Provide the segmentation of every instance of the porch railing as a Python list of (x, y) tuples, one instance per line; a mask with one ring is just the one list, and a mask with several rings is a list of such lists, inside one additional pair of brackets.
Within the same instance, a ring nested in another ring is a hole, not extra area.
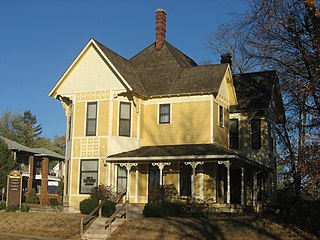
[(93, 210), (92, 211), (89, 215), (85, 217), (81, 217), (80, 222), (80, 236), (84, 235), (83, 234), (84, 227), (96, 216), (94, 216), (98, 210), (99, 212), (99, 217), (101, 217), (102, 213), (102, 208), (104, 204), (105, 200), (105, 199), (103, 200), (99, 200), (99, 203), (97, 207)]
[[(84, 228), (95, 216), (95, 215), (99, 210), (99, 217), (103, 216), (102, 215), (102, 208), (104, 205), (106, 199), (102, 200), (99, 200), (99, 204), (98, 205), (90, 214), (85, 217), (81, 217), (80, 222), (80, 236), (82, 236), (84, 232)], [(126, 194), (126, 190), (123, 190), (123, 191), (119, 193), (112, 199), (115, 203), (117, 206)], [(120, 208), (116, 209), (115, 213), (108, 219), (113, 218), (114, 216), (113, 222), (115, 218), (114, 215), (117, 216), (116, 213), (118, 213), (123, 209), (123, 205), (127, 203), (124, 203)], [(105, 226), (105, 230), (109, 225), (111, 228), (111, 222), (110, 225), (106, 224)], [(128, 215), (127, 211), (129, 210), (127, 208), (126, 210), (126, 216)]]
[(117, 218), (122, 217), (118, 215), (125, 210), (125, 217), (126, 221), (128, 218), (129, 206), (129, 202), (127, 199), (124, 203), (118, 208), (116, 210), (113, 214), (113, 215), (109, 217), (107, 221), (105, 223), (105, 229), (108, 229), (107, 235), (109, 239), (110, 235), (111, 237), (112, 229), (112, 224), (115, 220)]

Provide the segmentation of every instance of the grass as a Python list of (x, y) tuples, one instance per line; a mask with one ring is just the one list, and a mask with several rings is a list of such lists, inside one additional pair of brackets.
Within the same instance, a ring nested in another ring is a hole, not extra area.
[(142, 239), (155, 240), (173, 240), (177, 239), (192, 240), (221, 239), (226, 240), (230, 239), (239, 240), (249, 239), (274, 240), (280, 240), (319, 239), (318, 237), (295, 226), (275, 221), (262, 216), (253, 214), (251, 215), (218, 215), (209, 220), (204, 218), (155, 218), (133, 219), (126, 222), (114, 232), (111, 239), (116, 240)]
[[(248, 239), (256, 239), (267, 240), (265, 239), (279, 240), (320, 239), (319, 237), (296, 226), (288, 224), (273, 217), (254, 214), (243, 215), (215, 214), (210, 219), (189, 217), (185, 218), (171, 217), (173, 218), (153, 218), (129, 219), (114, 232), (111, 239), (116, 240), (142, 239), (155, 240), (174, 240), (178, 239), (191, 240), (219, 239), (224, 240), (233, 239), (237, 240)], [(80, 239), (79, 231), (81, 214), (41, 212), (24, 213), (20, 212), (0, 212), (0, 233), (4, 232), (29, 235), (63, 239)], [(12, 240), (15, 239), (25, 239), (20, 237), (5, 237), (0, 235), (0, 239)]]
[(40, 212), (34, 212), (30, 213), (26, 212), (0, 212), (0, 232), (4, 232), (20, 234), (40, 236), (51, 238), (74, 239), (80, 239), (80, 222), (81, 214), (64, 213)]

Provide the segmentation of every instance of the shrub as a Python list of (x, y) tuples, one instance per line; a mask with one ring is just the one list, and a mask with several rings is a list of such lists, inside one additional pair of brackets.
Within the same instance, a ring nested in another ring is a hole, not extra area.
[(100, 186), (96, 186), (91, 189), (90, 198), (101, 200), (105, 199), (105, 198), (109, 200), (113, 200), (115, 198), (116, 194), (114, 191), (114, 188), (111, 186), (106, 186), (102, 184), (98, 185)]
[(178, 192), (174, 184), (165, 184), (163, 185), (153, 189), (150, 194), (151, 202), (171, 202), (178, 197)]
[(115, 203), (109, 200), (106, 200), (102, 209), (102, 215), (105, 217), (109, 217), (115, 212), (116, 208)]
[(19, 207), (15, 205), (11, 205), (5, 208), (7, 209), (4, 209), (8, 212), (14, 212), (20, 209), (19, 208)]
[(7, 208), (6, 207), (6, 202), (2, 201), (0, 203), (0, 210)]
[(27, 193), (26, 202), (26, 203), (37, 204), (38, 204), (38, 200), (36, 192), (34, 188), (33, 188)]
[(58, 203), (58, 199), (56, 198), (51, 198), (49, 199), (50, 203), (50, 206), (56, 206), (60, 203)]
[(29, 212), (30, 207), (27, 205), (21, 205), (20, 211), (23, 212)]
[(87, 198), (89, 199), (85, 199), (80, 202), (80, 207), (79, 205), (80, 211), (83, 214), (87, 214), (87, 215), (91, 213), (96, 207), (99, 203), (99, 200), (94, 198)]
[(147, 203), (144, 208), (143, 213), (144, 217), (169, 217), (178, 216), (184, 214), (184, 209), (182, 205), (178, 203), (162, 202), (158, 202), (154, 203)]

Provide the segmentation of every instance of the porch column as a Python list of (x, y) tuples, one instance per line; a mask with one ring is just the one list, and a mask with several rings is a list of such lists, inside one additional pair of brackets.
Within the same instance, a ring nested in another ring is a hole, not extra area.
[(192, 169), (191, 182), (191, 195), (194, 196), (195, 194), (195, 180), (196, 170), (195, 172), (197, 165), (201, 164), (201, 165), (205, 163), (203, 162), (185, 162), (185, 165), (191, 165)]
[(32, 155), (30, 155), (28, 159), (29, 163), (29, 176), (27, 186), (28, 192), (30, 192), (30, 190), (31, 190), (33, 186), (34, 170), (34, 156)]
[(227, 204), (231, 203), (230, 202), (230, 161), (218, 161), (218, 164), (224, 164), (226, 166), (227, 172)]
[(172, 163), (168, 162), (162, 162), (158, 163), (152, 163), (152, 166), (158, 166), (160, 171), (159, 177), (160, 179), (159, 183), (160, 181), (160, 186), (164, 185), (163, 184), (163, 168), (166, 166), (170, 165)]
[(48, 192), (48, 182), (49, 164), (49, 159), (48, 157), (44, 157), (42, 160), (41, 173), (41, 195), (41, 204), (45, 204), (46, 202), (45, 197), (47, 196)]
[(245, 170), (242, 166), (241, 171), (241, 205), (244, 205), (245, 204), (244, 197), (244, 170)]
[(254, 172), (253, 175), (253, 206), (256, 207), (257, 205), (257, 172)]
[(130, 193), (130, 186), (131, 182), (130, 171), (132, 166), (136, 166), (139, 164), (135, 163), (127, 163), (123, 164), (120, 164), (121, 167), (125, 166), (127, 171), (127, 188), (126, 199), (129, 203), (130, 195), (129, 197)]

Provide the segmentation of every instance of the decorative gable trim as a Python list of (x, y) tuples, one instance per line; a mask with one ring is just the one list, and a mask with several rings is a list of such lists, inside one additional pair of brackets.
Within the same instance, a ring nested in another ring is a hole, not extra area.
[(76, 64), (80, 61), (81, 58), (90, 47), (92, 46), (107, 66), (109, 68), (119, 81), (124, 87), (126, 89), (129, 91), (133, 91), (131, 87), (119, 72), (108, 58), (101, 50), (97, 44), (94, 39), (90, 39), (89, 41), (69, 67), (62, 76), (57, 83), (52, 89), (48, 95), (51, 97), (56, 98), (58, 97), (57, 91), (65, 79), (72, 70)]

